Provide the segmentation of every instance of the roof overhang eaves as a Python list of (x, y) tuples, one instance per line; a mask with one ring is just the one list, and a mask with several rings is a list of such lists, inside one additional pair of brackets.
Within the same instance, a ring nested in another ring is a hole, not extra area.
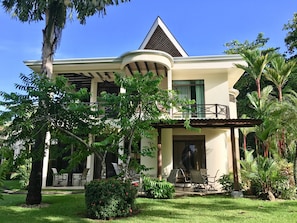
[[(60, 72), (60, 69), (64, 70), (63, 71), (67, 68), (71, 67), (76, 68), (81, 67), (79, 68), (88, 67), (93, 67), (105, 69), (110, 66), (110, 69), (114, 69), (118, 70), (122, 61), (121, 58), (117, 57), (109, 57), (107, 58), (86, 58), (66, 59), (57, 59), (53, 61), (54, 71), (55, 72)], [(25, 65), (32, 69), (33, 71), (38, 72), (40, 69), (42, 61), (40, 60), (26, 60), (28, 61), (24, 61)]]
[(210, 62), (227, 62), (240, 63), (244, 63), (244, 60), (241, 55), (235, 54), (231, 55), (218, 55), (202, 56), (198, 56), (180, 57), (175, 57), (173, 58), (175, 63), (189, 63)]

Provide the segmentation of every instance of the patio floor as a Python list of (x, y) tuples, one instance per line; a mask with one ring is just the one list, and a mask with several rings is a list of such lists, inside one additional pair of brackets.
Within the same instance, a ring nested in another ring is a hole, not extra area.
[[(196, 196), (203, 196), (213, 194), (219, 194), (223, 192), (210, 190), (206, 191), (204, 190), (198, 191), (194, 191), (194, 189), (193, 188), (185, 187), (186, 188), (180, 187), (175, 187), (175, 196)], [(55, 193), (75, 193), (80, 192), (84, 190), (84, 186), (67, 186), (57, 187), (49, 186), (45, 188), (43, 188), (42, 193), (46, 194), (47, 193)], [(144, 193), (140, 192), (139, 191), (139, 195), (141, 195)]]

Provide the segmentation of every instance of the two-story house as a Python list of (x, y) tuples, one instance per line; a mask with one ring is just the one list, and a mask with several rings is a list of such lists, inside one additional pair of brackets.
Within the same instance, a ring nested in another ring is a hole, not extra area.
[[(233, 170), (236, 179), (238, 176), (237, 161), (239, 157), (238, 132), (235, 128), (254, 125), (258, 123), (253, 120), (245, 120), (237, 118), (236, 98), (239, 92), (233, 86), (243, 74), (243, 70), (237, 68), (234, 64), (246, 64), (240, 55), (200, 56), (189, 56), (171, 33), (162, 20), (158, 16), (138, 50), (127, 52), (118, 57), (71, 59), (54, 60), (54, 74), (66, 76), (72, 84), (76, 84), (77, 88), (86, 87), (91, 93), (90, 102), (96, 102), (98, 94), (103, 91), (116, 93), (121, 90), (113, 83), (115, 72), (131, 75), (135, 72), (145, 73), (151, 71), (158, 75), (164, 75), (161, 87), (165, 89), (173, 89), (178, 91), (181, 97), (195, 100), (194, 111), (182, 113), (172, 110), (170, 114), (172, 118), (177, 120), (176, 124), (156, 123), (156, 129), (159, 133), (159, 137), (155, 139), (158, 149), (154, 158), (140, 157), (140, 163), (153, 168), (147, 173), (153, 176), (168, 176), (171, 170), (176, 168), (193, 169), (207, 169), (208, 176), (214, 176), (218, 170), (219, 175), (226, 174)], [(98, 177), (96, 156), (91, 155), (86, 162), (86, 167), (90, 169), (88, 173), (88, 181)], [(201, 128), (200, 133), (184, 129), (183, 123), (186, 118), (190, 118), (192, 126)], [(33, 70), (38, 71), (40, 67), (40, 61), (27, 61), (24, 63)], [(107, 176), (110, 163), (116, 161), (114, 157), (110, 157), (107, 163)], [(139, 145), (144, 146), (149, 143), (147, 139), (143, 138)], [(190, 159), (186, 158), (186, 151), (191, 155)], [(44, 178), (47, 174), (47, 166), (44, 172)]]

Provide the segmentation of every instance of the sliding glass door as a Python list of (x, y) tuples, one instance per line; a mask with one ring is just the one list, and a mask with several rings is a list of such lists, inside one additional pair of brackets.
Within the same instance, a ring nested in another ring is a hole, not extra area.
[(193, 118), (195, 117), (200, 118), (204, 118), (205, 116), (205, 105), (204, 84), (204, 80), (186, 80), (182, 81), (173, 81), (173, 89), (178, 93), (180, 98), (182, 99), (195, 100), (195, 104), (191, 106), (191, 107), (188, 112), (184, 112), (183, 115), (184, 118), (189, 118), (187, 117)]

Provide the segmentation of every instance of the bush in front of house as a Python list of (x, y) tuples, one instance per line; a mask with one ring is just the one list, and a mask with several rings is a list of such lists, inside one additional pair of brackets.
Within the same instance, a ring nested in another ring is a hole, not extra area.
[(254, 193), (261, 198), (264, 199), (274, 200), (275, 198), (290, 199), (296, 199), (296, 189), (294, 180), (293, 165), (292, 163), (288, 163), (286, 160), (279, 157), (275, 154), (273, 158), (271, 157), (265, 157), (261, 156), (253, 157), (253, 151), (247, 151), (245, 155), (246, 159), (241, 161), (241, 171), (242, 181), (246, 184), (251, 186)]
[(85, 185), (85, 199), (88, 217), (95, 219), (111, 219), (117, 217), (125, 217), (132, 214), (136, 209), (135, 205), (135, 201), (137, 193), (137, 188), (132, 185), (130, 181), (124, 182), (120, 180), (111, 178), (106, 180), (94, 181), (90, 182), (89, 184)]
[(144, 176), (143, 179), (143, 190), (145, 193), (147, 197), (157, 199), (169, 199), (173, 198), (173, 195), (175, 191), (174, 185), (164, 180), (159, 180)]
[(222, 187), (222, 190), (226, 192), (227, 193), (231, 193), (234, 188), (234, 182), (233, 178), (232, 173), (228, 174), (225, 174), (221, 176), (218, 180), (218, 181)]

